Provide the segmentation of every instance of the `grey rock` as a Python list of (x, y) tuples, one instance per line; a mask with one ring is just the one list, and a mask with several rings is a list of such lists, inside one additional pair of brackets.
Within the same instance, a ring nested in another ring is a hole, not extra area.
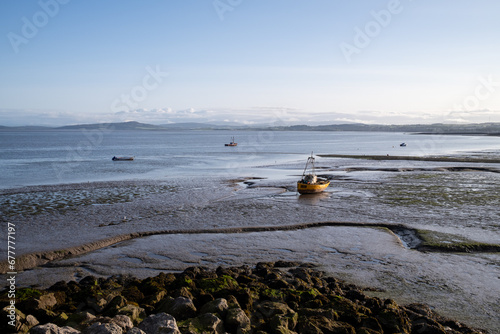
[(26, 310), (32, 311), (41, 309), (48, 310), (52, 309), (57, 303), (54, 293), (48, 293), (50, 294), (43, 295), (38, 298), (34, 298), (28, 301), (27, 302), (25, 306)]
[(129, 304), (124, 307), (120, 308), (118, 311), (118, 315), (124, 315), (129, 317), (133, 323), (137, 324), (141, 321), (146, 317), (146, 313), (144, 309), (138, 306), (132, 305), (133, 304)]
[(241, 308), (232, 308), (228, 310), (225, 321), (225, 327), (231, 332), (239, 331), (238, 332), (249, 330), (251, 323), (249, 318)]
[(123, 332), (125, 332), (129, 330), (134, 327), (132, 320), (128, 316), (120, 314), (118, 315), (117, 315), (110, 320), (110, 323), (113, 323), (117, 325), (122, 328)]
[(188, 298), (180, 296), (176, 298), (168, 297), (161, 301), (158, 307), (158, 311), (170, 314), (177, 319), (184, 320), (196, 316), (197, 310), (192, 300)]
[(275, 315), (281, 315), (290, 313), (295, 312), (290, 308), (289, 308), (287, 304), (278, 302), (269, 301), (265, 301), (256, 305), (255, 309), (259, 312), (266, 318), (270, 318), (274, 316)]
[(69, 316), (67, 320), (66, 325), (68, 325), (73, 327), (77, 327), (81, 324), (86, 324), (90, 323), (97, 318), (94, 315), (90, 313), (85, 311), (81, 311), (81, 312), (74, 313)]
[(137, 327), (135, 327), (126, 332), (126, 334), (147, 334), (147, 333)]
[(102, 298), (100, 298), (90, 297), (86, 299), (86, 302), (87, 306), (93, 310), (98, 313), (102, 313), (105, 308), (107, 304), (107, 303), (106, 299)]
[(117, 314), (119, 309), (124, 307), (127, 305), (127, 301), (124, 297), (119, 295), (119, 296), (114, 297), (106, 306), (103, 312), (104, 315), (113, 316)]
[(39, 324), (38, 320), (33, 316), (31, 315), (27, 315), (25, 321), (26, 319), (26, 323), (29, 328), (33, 327)]
[(175, 318), (171, 315), (164, 313), (158, 313), (160, 314), (151, 315), (145, 319), (137, 327), (142, 330), (148, 334), (180, 334)]
[(222, 334), (226, 333), (224, 329), (223, 321), (214, 314), (212, 313), (206, 313), (194, 318), (186, 320), (188, 321), (183, 322), (183, 326), (180, 328), (183, 333), (205, 333)]
[(73, 328), (68, 326), (60, 327), (52, 323), (48, 323), (46, 324), (37, 326), (32, 328), (30, 332), (30, 334), (81, 334), (81, 332)]
[(7, 322), (14, 321), (15, 325), (14, 330), (19, 333), (23, 332), (27, 332), (31, 328), (39, 324), (37, 318), (32, 315), (26, 315), (18, 309), (16, 307), (13, 311), (6, 306), (0, 312), (1, 317)]
[(97, 322), (92, 325), (83, 331), (83, 334), (122, 334), (124, 333), (121, 327), (116, 324), (112, 323), (106, 323), (102, 324), (102, 323)]
[(200, 312), (201, 314), (208, 313), (213, 313), (223, 318), (226, 314), (229, 307), (227, 300), (223, 298), (219, 298), (204, 304), (201, 308)]
[(145, 303), (149, 305), (155, 305), (167, 296), (167, 292), (165, 291), (159, 291), (150, 296), (146, 298)]

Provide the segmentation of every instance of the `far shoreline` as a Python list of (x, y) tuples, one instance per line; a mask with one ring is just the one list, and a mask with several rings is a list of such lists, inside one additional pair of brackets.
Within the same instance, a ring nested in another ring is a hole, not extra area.
[(381, 155), (355, 155), (333, 154), (318, 154), (319, 157), (328, 158), (349, 158), (354, 159), (377, 160), (403, 160), (422, 161), (445, 162), (454, 162), (477, 163), (500, 163), (500, 159), (477, 158), (461, 157), (439, 156), (403, 156)]

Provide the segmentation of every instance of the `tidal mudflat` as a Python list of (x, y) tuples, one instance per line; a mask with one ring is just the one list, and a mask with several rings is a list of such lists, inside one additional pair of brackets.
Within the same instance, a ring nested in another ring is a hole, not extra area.
[[(301, 166), (294, 163), (256, 168), (251, 174), (233, 178), (179, 178), (161, 182), (147, 181), (107, 182), (32, 187), (4, 190), (0, 194), (3, 221), (16, 223), (18, 239), (17, 250), (19, 269), (25, 270), (18, 274), (18, 286), (48, 286), (60, 280), (80, 279), (87, 275), (107, 276), (117, 274), (145, 277), (157, 275), (161, 271), (181, 271), (188, 267), (202, 265), (210, 268), (282, 260), (312, 262), (331, 275), (366, 288), (374, 295), (393, 298), (400, 303), (424, 302), (442, 315), (458, 319), (472, 326), (486, 329), (493, 333), (500, 328), (500, 257), (498, 249), (500, 242), (500, 183), (499, 164), (487, 162), (376, 160), (331, 157), (319, 160), (319, 173), (332, 180), (330, 188), (318, 196), (298, 196), (294, 190)], [(281, 177), (268, 177), (278, 171)]]

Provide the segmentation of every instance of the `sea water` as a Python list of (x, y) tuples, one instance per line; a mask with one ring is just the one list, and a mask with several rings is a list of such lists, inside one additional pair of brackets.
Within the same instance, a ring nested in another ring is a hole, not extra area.
[[(0, 131), (0, 186), (4, 189), (25, 186), (84, 182), (147, 179), (164, 179), (194, 175), (215, 176), (243, 173), (254, 167), (290, 162), (303, 161), (312, 153), (319, 154), (413, 155), (418, 156), (498, 151), (500, 147), (500, 137), (440, 135), (415, 135), (408, 133), (350, 132), (248, 131), (132, 131), (86, 130), (54, 131)], [(136, 160), (115, 162), (110, 159), (114, 156), (133, 156)], [(234, 135), (237, 147), (226, 147)], [(406, 148), (399, 145), (403, 142), (407, 143)]]

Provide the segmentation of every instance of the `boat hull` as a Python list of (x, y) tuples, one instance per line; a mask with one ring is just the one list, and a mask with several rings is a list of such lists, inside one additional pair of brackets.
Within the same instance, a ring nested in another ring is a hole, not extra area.
[(133, 161), (134, 159), (134, 157), (114, 157), (113, 156), (112, 161)]
[(304, 183), (298, 180), (297, 185), (297, 191), (301, 194), (311, 194), (323, 192), (329, 185), (331, 181), (320, 181), (312, 184), (310, 183)]

